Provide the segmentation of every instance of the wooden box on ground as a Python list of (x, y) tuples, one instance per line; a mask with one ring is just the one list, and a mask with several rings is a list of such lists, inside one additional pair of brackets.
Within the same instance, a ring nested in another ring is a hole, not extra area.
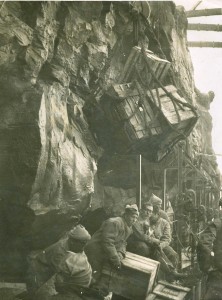
[(152, 290), (156, 280), (156, 276), (159, 268), (159, 262), (128, 252), (122, 262), (122, 268), (118, 271), (111, 269), (109, 265), (104, 266), (103, 273), (103, 280), (108, 284), (107, 288), (111, 291), (118, 295), (122, 296), (127, 299), (136, 300), (145, 300), (147, 296)]
[(176, 285), (170, 284), (164, 281), (159, 281), (157, 286), (154, 288), (153, 292), (148, 295), (145, 299), (146, 300), (162, 300), (166, 299), (173, 300), (181, 300), (190, 299), (190, 294), (191, 290), (189, 288)]

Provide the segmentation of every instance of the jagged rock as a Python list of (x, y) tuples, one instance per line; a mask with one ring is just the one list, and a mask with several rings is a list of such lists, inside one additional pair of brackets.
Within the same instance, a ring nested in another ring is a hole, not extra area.
[[(94, 207), (110, 201), (114, 203), (120, 213), (125, 203), (134, 203), (136, 198), (134, 160), (122, 168), (124, 160), (118, 165), (112, 164), (111, 157), (108, 152), (107, 168), (98, 169), (98, 175), (107, 175), (100, 180), (95, 176), (97, 168), (101, 166), (98, 161), (103, 152), (93, 131), (94, 118), (101, 118), (99, 113), (90, 119), (86, 117), (87, 103), (97, 104), (94, 93), (98, 89), (101, 93), (113, 83), (117, 83), (121, 71), (135, 41), (133, 22), (132, 6), (130, 2), (49, 2), (28, 1), (18, 2), (5, 1), (1, 7), (0, 16), (0, 176), (1, 186), (19, 186), (22, 192), (16, 193), (16, 197), (9, 196), (0, 206), (1, 221), (0, 228), (0, 240), (3, 254), (1, 257), (5, 264), (4, 272), (11, 263), (13, 272), (19, 269), (19, 274), (24, 273), (25, 256), (30, 249), (42, 248), (55, 241), (76, 223), (73, 217), (81, 213), (93, 202)], [(177, 10), (171, 2), (160, 2), (151, 1), (150, 12), (139, 16), (140, 20), (139, 44), (147, 46), (158, 55), (171, 61), (173, 65), (165, 83), (173, 83), (188, 101), (196, 105), (200, 113), (200, 122), (196, 127), (193, 135), (189, 139), (196, 149), (191, 151), (191, 157), (200, 151), (211, 151), (210, 135), (211, 121), (208, 112), (209, 104), (202, 101), (194, 88), (193, 69), (186, 41), (186, 19), (183, 10)], [(153, 175), (151, 165), (144, 162), (142, 167), (144, 188), (143, 193), (146, 197), (155, 188), (158, 180), (162, 183), (159, 170)], [(214, 177), (215, 162), (211, 161), (209, 165)], [(17, 227), (19, 231), (19, 236), (14, 235)], [(206, 139), (201, 138), (208, 131)], [(110, 166), (113, 173), (109, 174)], [(22, 217), (27, 215), (27, 221)], [(28, 232), (23, 229), (28, 227)]]

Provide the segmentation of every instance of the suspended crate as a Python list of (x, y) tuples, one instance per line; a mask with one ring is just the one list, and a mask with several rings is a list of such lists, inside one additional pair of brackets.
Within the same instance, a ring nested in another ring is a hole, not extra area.
[(135, 80), (133, 83), (129, 83), (113, 85), (106, 94), (102, 97), (100, 102), (105, 118), (103, 123), (101, 123), (97, 132), (99, 134), (103, 133), (104, 139), (100, 138), (103, 143), (104, 148), (108, 151), (113, 153), (128, 154), (141, 154), (148, 159), (155, 162), (160, 161), (171, 149), (174, 144), (188, 135), (194, 126), (197, 120), (197, 116), (195, 111), (192, 106), (187, 103), (186, 100), (179, 96), (175, 87), (171, 86), (164, 87), (165, 91), (160, 88), (151, 90), (145, 92)]
[(171, 65), (169, 61), (162, 59), (155, 55), (152, 51), (148, 50), (143, 50), (139, 47), (135, 46), (132, 49), (125, 64), (122, 72), (120, 76), (118, 82), (123, 83), (131, 82), (134, 80), (140, 80), (148, 87), (146, 88), (151, 88), (155, 86), (155, 82), (151, 72), (153, 72), (158, 80), (161, 82), (163, 81)]
[(179, 95), (177, 90), (175, 86), (170, 85), (163, 88), (159, 88), (147, 91), (147, 94), (149, 98), (153, 103), (157, 109), (161, 112), (166, 119), (171, 129), (173, 129), (174, 134), (182, 134), (186, 136), (190, 133), (194, 126), (198, 118), (195, 108)]

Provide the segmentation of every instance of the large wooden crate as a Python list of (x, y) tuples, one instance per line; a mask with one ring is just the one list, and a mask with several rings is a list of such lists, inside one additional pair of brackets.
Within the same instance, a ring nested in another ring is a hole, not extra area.
[(124, 83), (130, 82), (134, 80), (138, 80), (138, 75), (147, 87), (147, 88), (151, 88), (156, 84), (152, 75), (151, 70), (160, 82), (164, 82), (163, 81), (171, 65), (169, 61), (162, 59), (157, 56), (151, 51), (147, 49), (143, 52), (140, 47), (136, 46), (132, 48), (132, 49), (127, 59), (122, 72), (118, 80), (120, 83)]
[[(169, 85), (164, 87), (168, 94), (161, 88), (154, 89), (147, 92), (148, 97), (152, 100), (153, 104), (163, 113), (163, 115), (167, 120), (170, 125), (174, 128), (178, 130), (183, 130), (184, 134), (187, 130), (189, 131), (192, 127), (192, 123), (196, 121), (197, 119), (196, 115), (194, 114), (194, 110), (187, 106), (188, 102), (182, 97), (178, 93), (176, 87), (172, 85)], [(169, 96), (173, 96), (174, 100)]]
[(108, 265), (104, 266), (103, 271), (103, 276), (104, 286), (108, 287), (109, 291), (111, 291), (118, 295), (122, 296), (127, 299), (135, 300), (139, 300), (146, 299), (147, 295), (151, 292), (155, 284), (156, 278), (157, 273), (159, 268), (159, 262), (128, 252), (122, 262), (122, 266), (121, 270), (117, 271), (113, 269)]
[[(197, 117), (192, 108), (188, 104), (184, 98), (180, 97), (175, 87), (171, 85), (165, 87), (167, 93), (161, 88), (144, 91), (138, 81), (132, 83), (118, 84), (112, 86), (109, 90), (101, 99), (101, 106), (109, 122), (109, 126), (112, 130), (112, 134), (110, 137), (115, 152), (120, 154), (124, 153), (141, 154), (148, 159), (152, 161), (160, 161), (169, 151), (176, 142), (187, 137), (197, 121)], [(171, 94), (174, 99), (172, 101)]]
[(189, 288), (181, 286), (170, 284), (164, 281), (159, 281), (157, 286), (154, 288), (153, 292), (148, 295), (145, 299), (146, 300), (162, 300), (166, 299), (171, 300), (181, 300), (190, 299), (191, 290)]
[[(143, 91), (139, 91), (136, 83), (128, 83), (120, 85), (118, 84), (112, 86), (109, 91), (109, 93), (104, 96), (101, 102), (106, 113), (106, 114), (113, 123), (124, 123), (124, 127), (123, 129), (127, 136), (129, 141), (133, 141), (144, 138), (150, 137), (154, 135), (160, 134), (162, 132), (159, 121), (155, 116), (155, 112), (153, 110), (150, 105), (147, 97)], [(110, 102), (114, 105), (106, 105), (107, 102)], [(120, 131), (123, 128), (119, 128)]]

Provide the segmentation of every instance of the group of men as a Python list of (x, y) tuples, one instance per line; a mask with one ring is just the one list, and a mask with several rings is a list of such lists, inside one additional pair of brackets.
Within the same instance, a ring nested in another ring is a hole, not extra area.
[(27, 280), (27, 289), (32, 300), (37, 299), (45, 299), (39, 291), (52, 277), (56, 292), (54, 296), (48, 294), (46, 299), (64, 300), (73, 299), (88, 299), (88, 294), (92, 300), (94, 295), (96, 299), (102, 299), (111, 292), (107, 290), (102, 292), (98, 289), (103, 276), (102, 271), (104, 264), (109, 264), (111, 268), (117, 269), (121, 269), (121, 262), (124, 258), (127, 250), (143, 256), (158, 260), (160, 263), (162, 270), (173, 278), (177, 278), (181, 275), (176, 270), (178, 258), (176, 253), (170, 245), (171, 241), (171, 227), (167, 216), (160, 208), (162, 200), (154, 195), (148, 200), (144, 202), (141, 210), (139, 211), (136, 204), (127, 205), (122, 216), (112, 217), (110, 219), (110, 214), (102, 214), (101, 225), (96, 218), (98, 228), (94, 228), (95, 232), (91, 231), (92, 237), (86, 229), (86, 228), (79, 224), (73, 229), (63, 238), (43, 251), (29, 257), (29, 266)]

